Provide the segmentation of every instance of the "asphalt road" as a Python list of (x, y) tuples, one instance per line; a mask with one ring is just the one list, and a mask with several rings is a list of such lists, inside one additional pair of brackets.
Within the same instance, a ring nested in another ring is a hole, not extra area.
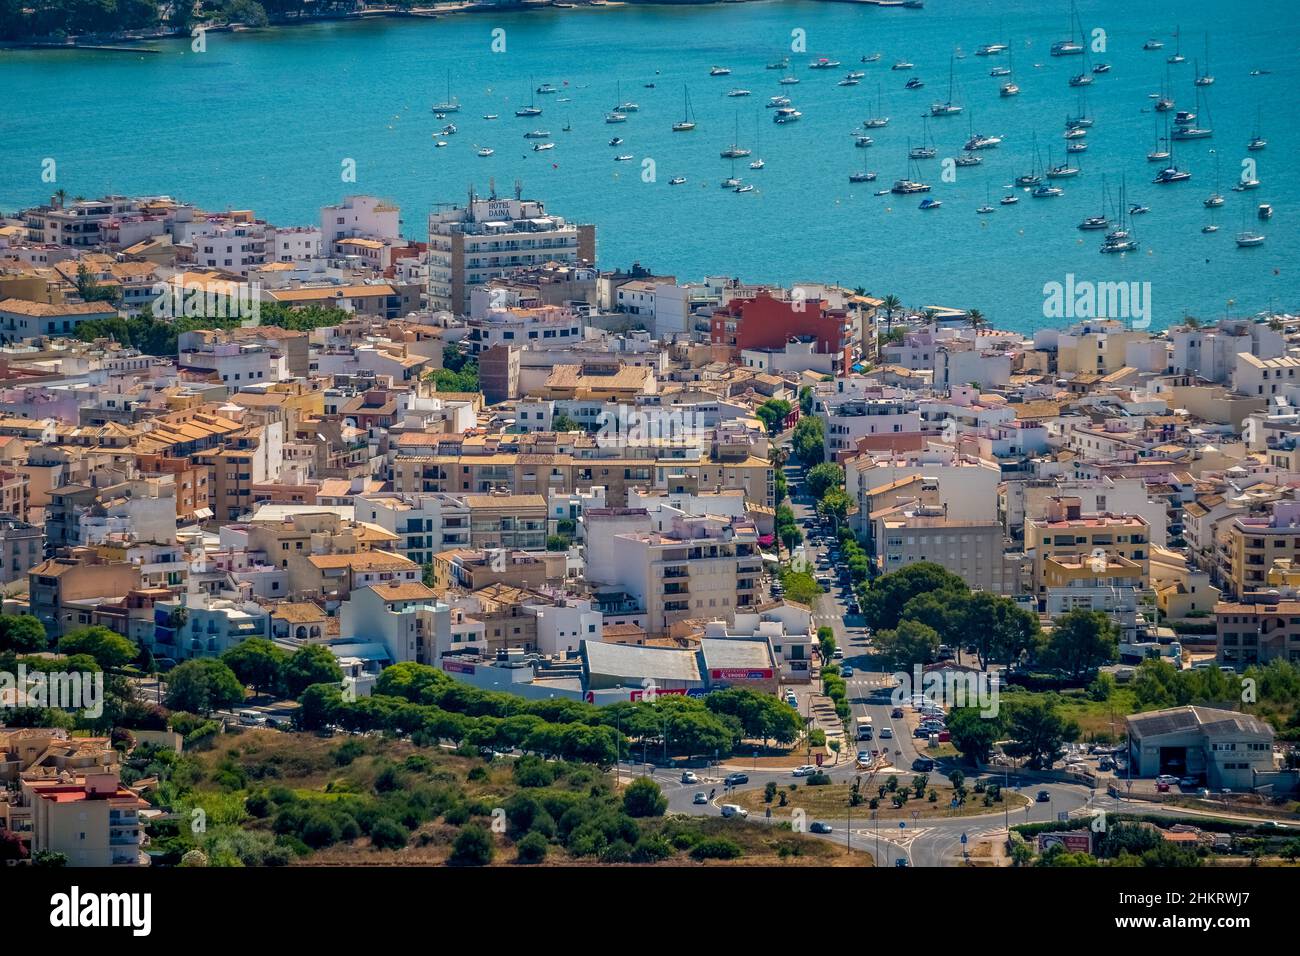
[[(820, 837), (872, 854), (878, 866), (894, 866), (901, 857), (911, 866), (930, 867), (960, 865), (964, 847), (973, 848), (982, 838), (1005, 831), (1007, 825), (1050, 821), (1108, 810), (1149, 813), (1195, 820), (1197, 815), (1140, 801), (1118, 800), (1078, 784), (1041, 782), (1007, 773), (973, 774), (963, 767), (969, 787), (977, 778), (1001, 784), (1010, 791), (1023, 793), (1031, 803), (1016, 809), (1004, 808), (980, 815), (911, 819), (872, 820), (868, 808), (850, 819), (826, 819), (834, 832)], [(822, 768), (835, 782), (847, 782), (858, 774), (855, 750), (884, 749), (892, 766), (877, 772), (877, 780), (896, 772), (902, 781), (910, 779), (912, 763), (926, 748), (918, 748), (907, 718), (892, 717), (897, 684), (891, 664), (874, 653), (867, 629), (845, 623), (852, 590), (835, 584), (818, 598), (814, 611), (815, 626), (830, 626), (854, 674), (847, 678), (852, 719), (846, 730), (852, 738), (861, 722), (869, 716), (875, 733), (872, 742), (850, 740), (837, 762)], [(758, 790), (772, 780), (782, 786), (798, 780), (787, 770), (744, 768), (744, 760), (731, 760), (728, 767), (697, 769), (698, 783), (682, 783), (680, 771), (662, 770), (640, 763), (623, 763), (621, 772), (654, 777), (669, 800), (669, 811), (695, 815), (719, 815), (730, 794), (722, 780), (729, 771), (742, 768), (750, 779), (737, 790)], [(815, 503), (809, 498), (792, 499), (792, 509), (800, 525), (815, 514)], [(939, 761), (930, 777), (943, 778), (958, 764), (952, 759)], [(805, 554), (815, 562), (826, 552), (825, 546), (805, 541)], [(734, 820), (736, 826), (765, 825), (765, 818), (755, 813), (748, 820)], [(799, 468), (786, 466), (791, 488), (799, 479)], [(881, 738), (883, 727), (893, 731), (890, 741)], [(1049, 794), (1046, 801), (1036, 801), (1040, 790)], [(693, 802), (697, 793), (705, 794), (705, 803)], [(899, 692), (899, 703), (907, 699), (907, 693)]]

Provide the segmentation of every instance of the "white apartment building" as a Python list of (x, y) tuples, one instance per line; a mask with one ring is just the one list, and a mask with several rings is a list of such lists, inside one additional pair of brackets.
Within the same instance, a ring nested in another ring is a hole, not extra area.
[(1300, 383), (1300, 359), (1287, 356), (1272, 358), (1261, 358), (1249, 353), (1237, 353), (1233, 376), (1233, 386), (1236, 391), (1247, 396), (1270, 398), (1287, 394), (1288, 390)]
[(466, 206), (432, 212), (428, 218), (429, 244), (429, 305), (435, 310), (465, 314), (469, 312), (471, 288), (522, 268), (535, 267), (549, 262), (574, 263), (594, 260), (594, 227), (570, 223), (561, 217), (548, 214), (540, 201), (494, 197), (484, 198), (472, 197)]
[(214, 342), (181, 351), (178, 356), (178, 366), (185, 370), (217, 373), (221, 382), (234, 391), (245, 385), (281, 381), (291, 378), (285, 353), (261, 345), (243, 344), (236, 342)]
[(319, 258), (322, 253), (322, 235), (320, 229), (313, 227), (294, 227), (278, 228), (273, 226), (266, 229), (266, 240), (265, 257), (267, 262), (286, 263), (299, 262)]
[(941, 346), (933, 351), (933, 387), (938, 390), (946, 390), (955, 385), (977, 383), (983, 388), (1004, 386), (1009, 383), (1012, 371), (1012, 356), (1009, 352), (979, 351), (970, 347)]
[(599, 577), (620, 586), (645, 609), (647, 634), (663, 635), (673, 623), (689, 618), (733, 614), (737, 609), (752, 608), (758, 599), (761, 569), (756, 530), (751, 523), (677, 517), (670, 532), (653, 531), (615, 535), (609, 543), (610, 565), (606, 570), (589, 567), (588, 578)]
[(750, 348), (741, 350), (740, 365), (758, 371), (833, 374), (837, 354), (817, 351), (817, 340), (813, 335), (791, 338), (782, 348)]
[(1285, 353), (1286, 343), (1283, 333), (1269, 328), (1268, 324), (1249, 320), (1225, 320), (1212, 327), (1177, 326), (1168, 330), (1168, 337), (1172, 345), (1171, 370), (1176, 373), (1190, 373), (1208, 381), (1222, 384), (1227, 383), (1235, 368), (1238, 353), (1247, 353), (1261, 359), (1281, 358)]
[(921, 418), (915, 400), (875, 398), (868, 399), (848, 398), (838, 401), (827, 399), (824, 432), (825, 453), (828, 461), (838, 460), (840, 453), (856, 450), (856, 438), (872, 435), (920, 432)]
[(590, 600), (565, 598), (558, 604), (527, 604), (521, 609), (536, 618), (536, 646), (539, 653), (550, 656), (556, 656), (577, 653), (583, 640), (599, 642), (603, 640), (603, 615)]
[(340, 641), (349, 644), (380, 644), (385, 648), (389, 660), (394, 663), (407, 662), (436, 665), (438, 648), (451, 643), (451, 608), (437, 600), (433, 591), (420, 582), (395, 580), (354, 589), (340, 607)]
[(1032, 478), (1024, 481), (1007, 481), (997, 491), (999, 512), (1006, 535), (1019, 538), (1023, 533), (1026, 520), (1041, 520), (1046, 517), (1051, 499), (1063, 496), (1079, 498), (1082, 514), (1109, 513), (1140, 515), (1150, 526), (1151, 544), (1163, 546), (1167, 539), (1167, 506), (1165, 502), (1151, 497), (1147, 492), (1145, 480), (1141, 478), (1116, 478), (1102, 476), (1098, 478), (1073, 479), (1061, 477)]
[(322, 249), (327, 255), (334, 254), (336, 240), (346, 238), (366, 238), (384, 241), (395, 241), (401, 239), (399, 206), (372, 196), (355, 195), (347, 197), (339, 204), (322, 207), (320, 234)]
[(400, 537), (391, 548), (421, 565), (432, 563), (434, 555), (451, 548), (470, 547), (470, 511), (463, 498), (442, 493), (406, 494), (357, 494), (353, 499), (355, 520), (374, 524)]
[(907, 478), (918, 477), (937, 483), (939, 499), (946, 503), (950, 520), (980, 522), (997, 520), (997, 491), (1001, 478), (1001, 470), (995, 462), (958, 454), (952, 448), (936, 445), (922, 451), (904, 454), (874, 456), (864, 455), (844, 461), (846, 492), (850, 498), (858, 502), (861, 520), (866, 521), (870, 510), (866, 500), (872, 490)]
[(249, 272), (267, 263), (268, 250), (267, 226), (261, 222), (215, 224), (195, 235), (192, 240), (194, 247), (194, 262), (201, 267), (212, 268), (247, 276)]
[(486, 290), (476, 288), (471, 295), (473, 313), (468, 321), (469, 330), (464, 341), (472, 355), (478, 355), (497, 345), (503, 345), (542, 349), (562, 347), (583, 342), (583, 319), (571, 310), (554, 306), (544, 306), (536, 308), (498, 308), (490, 306), (478, 313), (477, 301)]

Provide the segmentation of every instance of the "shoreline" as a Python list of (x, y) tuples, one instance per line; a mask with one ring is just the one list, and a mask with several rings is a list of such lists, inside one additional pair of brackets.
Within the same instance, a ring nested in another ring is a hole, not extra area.
[[(51, 51), (85, 51), (159, 54), (163, 50), (143, 45), (161, 41), (190, 39), (193, 30), (202, 25), (206, 33), (258, 33), (322, 23), (358, 22), (392, 20), (431, 20), (465, 14), (584, 10), (641, 6), (700, 6), (758, 2), (764, 0), (521, 0), (506, 5), (474, 0), (474, 2), (439, 3), (405, 9), (393, 7), (376, 7), (354, 12), (289, 18), (269, 22), (263, 26), (251, 26), (238, 22), (196, 24), (188, 30), (161, 30), (146, 34), (100, 34), (84, 41), (72, 38), (62, 41), (46, 39), (0, 41), (0, 50)], [(854, 3), (876, 4), (879, 0), (847, 0)]]

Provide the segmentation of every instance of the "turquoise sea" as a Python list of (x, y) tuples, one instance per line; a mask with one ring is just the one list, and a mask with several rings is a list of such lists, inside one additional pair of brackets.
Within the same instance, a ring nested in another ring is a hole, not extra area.
[[(68, 195), (164, 193), (213, 209), (248, 208), (278, 224), (315, 222), (319, 207), (350, 193), (380, 194), (401, 203), (407, 235), (422, 239), (430, 207), (463, 200), (469, 190), (510, 192), (515, 181), (555, 213), (596, 224), (601, 266), (643, 265), (687, 280), (724, 273), (755, 281), (833, 281), (920, 303), (979, 308), (998, 326), (1028, 331), (1043, 325), (1043, 284), (1085, 279), (1149, 282), (1155, 328), (1182, 317), (1300, 309), (1300, 8), (1291, 0), (1083, 0), (1077, 10), (1084, 33), (1105, 30), (1106, 52), (1088, 57), (1113, 66), (1085, 90), (1094, 125), (1063, 197), (997, 205), (1014, 175), (1030, 170), (1035, 140), (1043, 161), (1065, 159), (1064, 118), (1080, 109), (1079, 92), (1066, 84), (1084, 58), (1048, 56), (1050, 44), (1070, 35), (1070, 5), (1060, 0), (930, 0), (923, 11), (776, 1), (723, 5), (613, 7), (316, 25), (243, 34), (210, 34), (203, 54), (184, 41), (163, 41), (161, 55), (79, 52), (0, 52), (0, 207), (9, 212), (64, 188)], [(1165, 187), (1150, 183), (1159, 165), (1146, 161), (1160, 127), (1149, 96), (1167, 82), (1180, 110), (1195, 106), (1194, 60), (1205, 58), (1207, 31), (1211, 74), (1199, 125), (1213, 126), (1213, 138), (1175, 144), (1175, 159), (1194, 179)], [(908, 173), (907, 148), (924, 138), (923, 112), (947, 94), (950, 64), (961, 115), (928, 121), (940, 157), (919, 167), (942, 208), (920, 212), (917, 198), (872, 195)], [(1141, 249), (1121, 257), (1098, 254), (1102, 233), (1078, 231), (1080, 220), (1101, 211), (1103, 175), (1113, 201), (1122, 178), (1130, 200), (1151, 207), (1133, 223)], [(955, 182), (943, 181), (941, 158), (957, 156), (972, 130), (1004, 138), (979, 167), (957, 168)], [(735, 174), (758, 188), (743, 195), (719, 188), (732, 166), (718, 154), (737, 137), (767, 162), (760, 172), (738, 160)], [(892, 118), (869, 149), (855, 149), (852, 133), (877, 107)], [(764, 103), (783, 92), (804, 115), (799, 122), (777, 126)], [(1215, 189), (1216, 155), (1226, 204), (1214, 214), (1218, 233), (1200, 232), (1212, 215), (1201, 203)], [(1010, 64), (1022, 95), (1001, 99), (991, 67)], [(446, 96), (448, 71), (462, 111), (439, 121), (429, 107)], [(1258, 191), (1229, 191), (1247, 158), (1257, 161)], [(1269, 235), (1261, 247), (1238, 250), (1233, 239), (1244, 223)], [(620, 100), (640, 104), (625, 124), (607, 125), (603, 116)], [(688, 87), (698, 129), (671, 133), (683, 113), (683, 87)], [(524, 131), (548, 129), (556, 149), (534, 153)], [(974, 56), (980, 44), (1009, 43), (1011, 58)], [(1258, 116), (1267, 149), (1246, 153)], [(434, 144), (446, 120), (460, 128), (440, 150)], [(46, 157), (57, 161), (57, 185), (40, 179)], [(877, 171), (876, 183), (849, 184), (851, 171)], [(1167, 66), (1178, 28), (1185, 63)], [(513, 116), (532, 99), (545, 111), (539, 118)], [(866, 73), (858, 86), (836, 86), (850, 69)], [(837, 69), (809, 70), (817, 56), (842, 61)], [(355, 160), (356, 183), (340, 180), (343, 161)], [(791, 52), (792, 31), (804, 31), (806, 52)], [(1258, 203), (1272, 203), (1273, 220), (1257, 222)], [(532, 95), (543, 82), (562, 88), (557, 95)], [(902, 89), (912, 74), (925, 80), (921, 91)], [(1160, 52), (1141, 49), (1151, 36), (1165, 41)], [(730, 67), (731, 76), (709, 77), (712, 65)], [(764, 69), (789, 54), (788, 71)], [(646, 158), (654, 160), (654, 182), (642, 173)], [(975, 214), (988, 195), (997, 212)], [(777, 85), (788, 72), (799, 84)]]

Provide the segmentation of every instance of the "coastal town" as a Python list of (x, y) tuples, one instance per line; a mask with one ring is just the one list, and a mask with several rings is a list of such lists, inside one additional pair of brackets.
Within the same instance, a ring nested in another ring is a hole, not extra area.
[(870, 267), (852, 288), (815, 280), (782, 287), (734, 277), (662, 275), (652, 262), (606, 263), (598, 231), (515, 184), (422, 211), (354, 193), (298, 223), (269, 223), (253, 209), (210, 210), (167, 195), (51, 199), (0, 217), (0, 857), (14, 866), (111, 868), (292, 865), (711, 864), (965, 867), (1294, 865), (1300, 856), (1300, 315), (1208, 313), (1153, 330), (1127, 286), (1066, 277), (1067, 320), (1030, 316), (999, 313), (999, 302), (903, 302)]

